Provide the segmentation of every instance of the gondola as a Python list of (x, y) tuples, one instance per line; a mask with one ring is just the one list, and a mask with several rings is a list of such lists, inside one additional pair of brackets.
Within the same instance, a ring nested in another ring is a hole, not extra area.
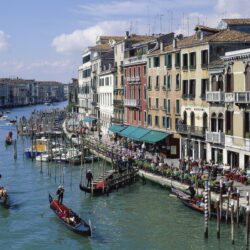
[(66, 207), (66, 206), (62, 204), (58, 204), (58, 201), (52, 198), (52, 197), (49, 193), (49, 199), (50, 207), (63, 224), (72, 231), (79, 234), (83, 236), (91, 236), (92, 232), (91, 224), (90, 222), (88, 223), (82, 219), (70, 209)]
[(4, 205), (8, 205), (8, 194), (5, 188), (4, 187), (0, 187), (0, 204)]

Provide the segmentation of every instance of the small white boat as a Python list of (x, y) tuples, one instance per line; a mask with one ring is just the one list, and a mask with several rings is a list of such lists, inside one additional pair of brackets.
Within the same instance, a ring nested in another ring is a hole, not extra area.
[(0, 121), (7, 121), (8, 120), (8, 116), (4, 115), (0, 117)]
[(50, 161), (50, 157), (49, 154), (44, 153), (38, 156), (37, 155), (35, 159), (37, 160), (35, 161), (49, 162)]

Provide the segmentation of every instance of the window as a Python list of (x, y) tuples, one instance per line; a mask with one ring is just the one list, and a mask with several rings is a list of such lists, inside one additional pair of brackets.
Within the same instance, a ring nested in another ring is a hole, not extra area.
[(167, 99), (164, 98), (164, 110), (167, 110)]
[(190, 121), (191, 127), (195, 127), (195, 115), (193, 111), (192, 111), (190, 115)]
[(144, 77), (147, 73), (147, 69), (145, 64), (144, 67)]
[(190, 80), (189, 83), (189, 98), (195, 98), (195, 80)]
[(134, 110), (134, 121), (136, 121), (136, 110)]
[(108, 86), (109, 84), (109, 77), (106, 77), (105, 80), (105, 86)]
[[(222, 113), (221, 112), (218, 116), (218, 131), (223, 132), (224, 132), (224, 117)], [(250, 124), (249, 122), (248, 125)]]
[(175, 66), (176, 68), (180, 67), (180, 52), (176, 52), (175, 55)]
[(176, 114), (180, 114), (180, 100), (176, 100)]
[(170, 113), (171, 109), (171, 103), (169, 98), (167, 101), (167, 113)]
[(144, 113), (144, 122), (147, 123), (147, 114), (145, 110)]
[(138, 120), (141, 121), (141, 111), (139, 109), (138, 114)]
[(150, 57), (149, 59), (149, 68), (153, 67), (152, 66), (151, 63), (152, 65), (152, 61)]
[(151, 98), (148, 98), (148, 107), (151, 108)]
[(175, 129), (177, 130), (178, 129), (179, 119), (180, 118), (175, 118)]
[(82, 58), (82, 62), (83, 64), (90, 61), (90, 55), (88, 55)]
[(212, 113), (211, 118), (211, 131), (213, 132), (217, 132), (217, 117), (215, 113)]
[(159, 90), (160, 82), (160, 77), (158, 76), (156, 76), (156, 81), (155, 90)]
[(201, 67), (203, 68), (207, 68), (208, 64), (208, 50), (202, 50), (201, 53)]
[(147, 94), (146, 90), (146, 87), (144, 85), (144, 99), (145, 101), (147, 97), (146, 92)]
[(82, 78), (85, 78), (90, 77), (91, 71), (90, 69), (85, 69), (87, 70), (83, 70), (82, 74)]
[(141, 74), (141, 69), (139, 65), (138, 70), (138, 75), (140, 78)]
[(159, 116), (155, 116), (155, 126), (157, 126), (158, 128), (159, 124)]
[(206, 92), (208, 89), (208, 79), (202, 79), (201, 82), (201, 99), (205, 99), (206, 97)]
[(250, 139), (250, 112), (245, 111), (244, 114), (244, 127), (243, 125), (244, 131), (244, 136), (249, 139)]
[(183, 84), (182, 91), (183, 98), (187, 98), (188, 94), (188, 80), (183, 80)]
[(154, 57), (154, 65), (152, 66), (156, 67), (159, 67), (160, 65), (160, 61), (159, 57)]
[(183, 70), (187, 70), (188, 68), (188, 54), (183, 54), (183, 65), (182, 66)]
[(234, 90), (234, 80), (232, 72), (230, 66), (227, 71), (226, 78), (226, 92), (233, 92)]
[(164, 115), (162, 118), (162, 125), (165, 129), (166, 127), (166, 117)]
[(124, 76), (121, 76), (121, 86), (124, 86)]
[(171, 75), (168, 75), (167, 78), (167, 89), (170, 90), (171, 90)]
[(148, 114), (148, 123), (147, 121), (148, 125), (150, 125), (151, 127), (152, 123), (152, 119), (150, 114)]
[(129, 68), (129, 75), (131, 78), (132, 74), (132, 70), (133, 69)]
[(177, 74), (176, 77), (176, 90), (179, 90), (180, 88), (180, 74)]
[(156, 98), (156, 108), (159, 108), (159, 98)]
[(168, 117), (166, 119), (166, 125), (167, 129), (171, 129), (171, 119), (172, 118)]
[(171, 68), (172, 66), (172, 55), (170, 54), (166, 54), (164, 60), (165, 58), (165, 65), (167, 68)]
[(133, 70), (134, 73), (133, 74), (134, 78), (136, 75), (136, 67), (134, 67)]
[(248, 65), (245, 70), (245, 91), (250, 91), (250, 66)]
[(164, 83), (163, 84), (166, 89), (167, 83), (167, 75), (164, 75)]
[(190, 64), (190, 69), (195, 69), (196, 67), (196, 54), (197, 53), (193, 52), (189, 54)]
[(140, 101), (141, 97), (141, 90), (139, 85), (138, 90), (138, 98)]
[(133, 98), (136, 99), (136, 86), (134, 86), (133, 91)]
[(148, 89), (151, 90), (152, 89), (151, 80), (151, 76), (148, 76)]

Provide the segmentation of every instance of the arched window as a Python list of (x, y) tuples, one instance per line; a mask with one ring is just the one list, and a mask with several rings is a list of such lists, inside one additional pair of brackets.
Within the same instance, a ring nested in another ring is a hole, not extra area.
[(222, 91), (224, 90), (223, 81), (223, 76), (221, 75), (219, 75), (218, 80), (218, 92), (219, 90)]
[(193, 111), (192, 111), (190, 115), (190, 123), (193, 128), (195, 125), (195, 115)]
[(212, 82), (212, 91), (217, 91), (217, 86), (216, 77), (217, 76), (213, 75), (211, 80)]
[(176, 89), (178, 90), (180, 87), (180, 74), (177, 74), (176, 77)]
[(245, 75), (245, 91), (250, 91), (250, 68), (249, 64), (246, 68)]
[(207, 121), (207, 113), (203, 113), (203, 127), (206, 128), (208, 127), (207, 124), (208, 126)]
[(215, 113), (212, 113), (211, 118), (211, 130), (212, 132), (216, 132), (217, 130), (217, 117)]
[(221, 112), (218, 116), (218, 131), (223, 132), (224, 130), (224, 116)]
[(183, 124), (185, 124), (186, 126), (187, 122), (187, 112), (185, 110), (183, 113)]
[(229, 67), (227, 71), (226, 78), (226, 87), (225, 92), (233, 92), (234, 90), (234, 83), (233, 74), (230, 67)]

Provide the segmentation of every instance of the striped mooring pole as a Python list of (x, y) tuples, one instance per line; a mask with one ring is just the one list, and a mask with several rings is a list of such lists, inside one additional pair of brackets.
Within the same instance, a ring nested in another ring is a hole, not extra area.
[(208, 238), (208, 180), (205, 180), (205, 196), (204, 194), (205, 202), (204, 217), (204, 237), (207, 238)]

